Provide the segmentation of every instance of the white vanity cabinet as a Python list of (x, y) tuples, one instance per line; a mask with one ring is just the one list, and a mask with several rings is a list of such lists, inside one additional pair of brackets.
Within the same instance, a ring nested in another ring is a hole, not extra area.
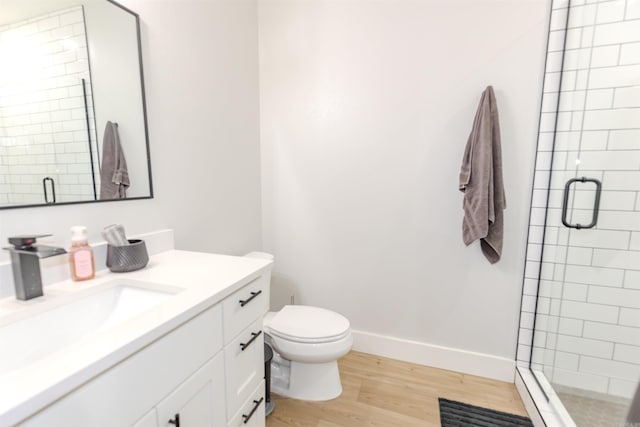
[(268, 309), (270, 279), (268, 273), (255, 279), (246, 286), (228, 297), (223, 301), (224, 335), (224, 350), (226, 381), (226, 401), (228, 426), (250, 425), (263, 426), (264, 422), (265, 388), (264, 383), (264, 333), (262, 327), (262, 320)]
[(190, 427), (265, 426), (264, 353), (262, 319), (268, 308), (269, 271), (255, 278), (248, 278), (246, 284), (230, 295), (128, 357), (23, 421), (18, 425), (30, 427), (77, 427), (123, 426), (146, 427)]
[[(222, 311), (219, 303), (213, 306), (91, 380), (24, 421), (21, 425), (31, 427), (47, 427), (60, 426), (71, 427), (130, 426), (138, 422), (141, 417), (152, 409), (221, 350), (223, 341), (222, 332)], [(224, 373), (222, 368), (218, 374), (218, 381), (223, 381)], [(218, 398), (224, 400), (224, 394)]]

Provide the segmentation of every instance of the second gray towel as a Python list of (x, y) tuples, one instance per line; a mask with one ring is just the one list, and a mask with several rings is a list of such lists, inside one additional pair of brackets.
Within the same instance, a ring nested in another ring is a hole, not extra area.
[(492, 87), (488, 86), (483, 93), (466, 146), (460, 173), (459, 188), (464, 194), (463, 208), (464, 212), (463, 227), (463, 241), (467, 245), (480, 238), (482, 252), (492, 265), (500, 260), (503, 243), (503, 211), (506, 207), (502, 170), (501, 143), (497, 106), (494, 92)]

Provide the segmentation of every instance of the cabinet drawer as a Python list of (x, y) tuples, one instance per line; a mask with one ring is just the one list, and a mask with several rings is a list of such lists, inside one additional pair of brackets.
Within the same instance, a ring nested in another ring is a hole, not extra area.
[(259, 384), (240, 409), (227, 425), (229, 427), (261, 427), (265, 426), (265, 383), (263, 379)]
[(225, 356), (227, 401), (227, 413), (229, 417), (236, 413), (241, 404), (252, 394), (256, 386), (264, 379), (264, 335), (262, 331), (262, 319), (260, 318), (252, 323), (249, 327), (240, 333), (236, 339), (226, 346), (224, 352)]
[(238, 335), (245, 328), (259, 317), (261, 318), (268, 311), (269, 297), (269, 289), (270, 277), (268, 272), (251, 281), (245, 286), (228, 297), (223, 301), (224, 333), (224, 341), (226, 345)]

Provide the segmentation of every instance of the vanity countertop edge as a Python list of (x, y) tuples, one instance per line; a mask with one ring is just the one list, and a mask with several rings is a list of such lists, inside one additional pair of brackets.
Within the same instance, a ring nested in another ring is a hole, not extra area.
[(25, 302), (10, 298), (0, 299), (0, 323), (5, 316), (13, 316), (21, 310), (45, 301), (117, 280), (144, 282), (178, 287), (184, 289), (169, 300), (144, 312), (125, 323), (46, 357), (24, 369), (12, 371), (0, 377), (0, 425), (13, 425), (49, 405), (70, 392), (196, 316), (261, 275), (270, 273), (273, 261), (262, 259), (177, 250), (171, 250), (151, 256), (147, 268), (131, 273), (112, 273), (107, 270), (99, 271), (93, 280), (85, 282), (64, 281), (45, 287), (45, 296)]

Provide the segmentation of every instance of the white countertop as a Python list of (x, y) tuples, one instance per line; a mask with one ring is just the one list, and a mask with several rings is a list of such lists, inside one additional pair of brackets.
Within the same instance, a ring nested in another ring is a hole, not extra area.
[[(93, 280), (82, 282), (65, 281), (44, 287), (44, 296), (27, 301), (19, 301), (12, 297), (0, 300), (0, 326), (23, 312), (32, 310), (40, 304), (52, 302), (57, 298), (63, 299), (73, 293), (120, 279), (173, 286), (185, 289), (163, 302), (120, 325), (86, 338), (77, 343), (44, 357), (22, 369), (16, 369), (0, 376), (0, 426), (12, 425), (50, 404), (75, 388), (111, 367), (226, 297), (253, 278), (271, 270), (272, 262), (268, 260), (193, 252), (171, 250), (151, 257), (148, 265), (145, 269), (129, 273), (112, 273), (107, 270), (98, 272)], [(0, 351), (12, 351), (4, 346), (0, 342)]]

